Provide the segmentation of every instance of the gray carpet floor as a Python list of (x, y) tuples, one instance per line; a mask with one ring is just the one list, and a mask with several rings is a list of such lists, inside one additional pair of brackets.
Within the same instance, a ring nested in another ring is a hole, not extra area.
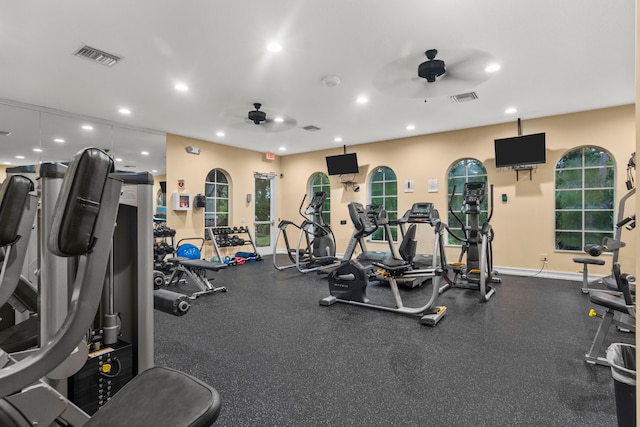
[[(318, 299), (328, 295), (327, 278), (313, 274), (303, 275), (294, 270), (276, 271), (268, 257), (263, 261), (233, 267), (213, 274), (215, 286), (226, 285), (229, 292), (199, 297), (185, 316), (177, 317), (155, 311), (155, 363), (187, 372), (217, 388), (223, 400), (222, 412), (216, 425), (231, 426), (616, 426), (614, 386), (609, 367), (587, 365), (584, 359), (600, 320), (586, 315), (592, 306), (577, 282), (505, 276), (491, 300), (480, 304), (476, 290), (452, 289), (441, 295), (437, 304), (447, 306), (447, 314), (436, 327), (422, 326), (416, 318), (343, 304), (321, 307)], [(407, 306), (424, 304), (429, 298), (430, 284), (402, 292)], [(371, 286), (368, 293), (372, 300), (393, 305), (389, 286)], [(635, 343), (635, 335), (612, 330), (609, 341)]]

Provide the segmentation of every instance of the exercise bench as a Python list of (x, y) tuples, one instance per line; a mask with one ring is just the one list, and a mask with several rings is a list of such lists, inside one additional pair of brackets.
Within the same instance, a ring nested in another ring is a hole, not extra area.
[(168, 280), (166, 285), (176, 285), (187, 276), (191, 280), (189, 281), (201, 289), (193, 293), (188, 298), (195, 299), (202, 295), (212, 294), (219, 292), (226, 292), (227, 288), (223, 286), (219, 287), (215, 287), (207, 277), (207, 272), (212, 271), (216, 272), (227, 267), (225, 263), (217, 263), (205, 260), (176, 257), (167, 260), (174, 264), (175, 268), (172, 274)]

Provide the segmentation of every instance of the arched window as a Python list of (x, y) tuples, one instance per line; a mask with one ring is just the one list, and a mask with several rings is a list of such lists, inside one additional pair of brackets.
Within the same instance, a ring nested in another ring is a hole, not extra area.
[[(447, 175), (447, 185), (448, 191), (447, 204), (451, 202), (450, 196), (455, 186), (455, 194), (451, 207), (460, 219), (464, 222), (465, 226), (469, 226), (469, 221), (466, 215), (458, 213), (463, 205), (462, 191), (466, 182), (487, 182), (487, 173), (485, 168), (481, 162), (475, 159), (469, 158), (459, 160), (450, 166)], [(464, 235), (460, 224), (448, 210), (448, 227), (455, 233), (460, 236)], [(481, 203), (481, 211), (479, 219), (480, 224), (486, 221), (487, 215), (488, 197)], [(459, 245), (462, 243), (449, 235), (447, 240), (449, 245)], [(446, 208), (449, 209), (449, 204)]]
[(566, 153), (557, 163), (555, 169), (555, 249), (561, 250), (582, 251), (586, 244), (599, 244), (604, 236), (613, 237), (614, 223), (614, 198), (615, 166), (613, 156), (602, 148), (593, 146), (585, 146)]
[[(369, 188), (370, 203), (373, 205), (382, 205), (386, 211), (390, 221), (397, 221), (398, 214), (397, 191), (397, 177), (393, 170), (386, 166), (382, 166), (375, 169), (373, 173), (370, 175)], [(383, 228), (380, 228), (370, 236), (370, 241), (387, 241), (388, 237)], [(391, 226), (391, 232), (393, 241), (397, 241), (397, 226)]]
[[(314, 192), (324, 191), (327, 195), (326, 199), (323, 205), (322, 214), (324, 221), (327, 225), (330, 225), (330, 211), (331, 207), (330, 198), (330, 182), (328, 176), (322, 172), (318, 172), (311, 177), (310, 182), (310, 196), (313, 197)], [(315, 221), (317, 219), (311, 218)]]
[(206, 227), (229, 226), (229, 180), (225, 173), (220, 169), (213, 169), (207, 175), (205, 183), (205, 191), (206, 203), (204, 219)]

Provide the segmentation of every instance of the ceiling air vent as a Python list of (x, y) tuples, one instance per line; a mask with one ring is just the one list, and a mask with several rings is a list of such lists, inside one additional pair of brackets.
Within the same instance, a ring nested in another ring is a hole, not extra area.
[(112, 67), (113, 66), (122, 59), (121, 57), (111, 54), (105, 52), (85, 45), (76, 51), (74, 55), (108, 67)]
[(301, 128), (303, 129), (310, 132), (315, 132), (320, 130), (320, 128), (313, 125), (308, 125)]
[(473, 92), (468, 92), (470, 93), (465, 93), (452, 96), (451, 95), (451, 100), (456, 103), (461, 103), (471, 101), (478, 99), (477, 93)]
[(7, 136), (11, 135), (11, 131), (6, 131), (0, 130), (0, 136)]

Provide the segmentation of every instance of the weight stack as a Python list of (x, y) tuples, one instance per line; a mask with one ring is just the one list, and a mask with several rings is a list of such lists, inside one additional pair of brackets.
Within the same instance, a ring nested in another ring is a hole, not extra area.
[(191, 306), (189, 296), (164, 289), (158, 289), (153, 291), (154, 293), (154, 309), (177, 316), (181, 316), (187, 313)]

